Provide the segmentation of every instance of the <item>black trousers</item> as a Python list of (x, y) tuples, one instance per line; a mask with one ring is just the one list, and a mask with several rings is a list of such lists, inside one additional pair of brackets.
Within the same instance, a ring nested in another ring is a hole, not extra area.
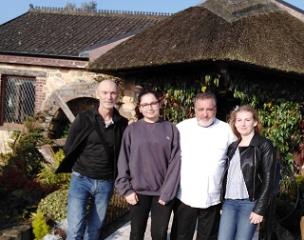
[(205, 209), (197, 208), (193, 208), (183, 203), (177, 199), (174, 208), (174, 216), (173, 223), (171, 231), (170, 240), (192, 240), (195, 230), (196, 224), (197, 222), (197, 235), (196, 240), (216, 240), (217, 238), (219, 226), (220, 214), (221, 204), (216, 205)]
[(130, 205), (130, 211), (131, 227), (130, 240), (143, 240), (149, 214), (151, 210), (151, 235), (153, 240), (166, 240), (167, 236), (167, 230), (169, 221), (173, 206), (174, 201), (171, 201), (164, 206), (158, 203), (159, 196), (138, 195), (139, 201), (136, 205)]

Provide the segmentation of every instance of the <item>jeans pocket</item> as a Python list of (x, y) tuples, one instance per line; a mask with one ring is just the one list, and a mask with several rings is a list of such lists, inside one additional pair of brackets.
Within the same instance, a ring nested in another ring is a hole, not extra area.
[(75, 171), (72, 171), (72, 175), (79, 178), (83, 178), (83, 176), (79, 173)]

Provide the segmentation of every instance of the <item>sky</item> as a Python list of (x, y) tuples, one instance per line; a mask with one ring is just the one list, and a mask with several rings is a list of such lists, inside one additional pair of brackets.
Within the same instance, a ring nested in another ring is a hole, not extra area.
[[(148, 12), (163, 12), (172, 13), (177, 12), (189, 7), (196, 5), (203, 0), (96, 0), (98, 9), (113, 10), (143, 11)], [(91, 0), (0, 0), (0, 25), (26, 12), (29, 8), (29, 4), (33, 4), (34, 6), (53, 7), (64, 7), (67, 2), (76, 4), (77, 7), (80, 7), (81, 3), (85, 2), (89, 2)], [(304, 10), (304, 0), (286, 0), (286, 2), (293, 4), (299, 8)]]

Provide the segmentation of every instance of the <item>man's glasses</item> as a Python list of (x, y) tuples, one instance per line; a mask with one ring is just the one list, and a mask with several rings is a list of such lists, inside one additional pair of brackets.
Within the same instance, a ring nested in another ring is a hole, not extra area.
[(139, 106), (143, 108), (154, 107), (158, 105), (159, 103), (159, 101), (155, 101), (155, 102), (140, 104)]

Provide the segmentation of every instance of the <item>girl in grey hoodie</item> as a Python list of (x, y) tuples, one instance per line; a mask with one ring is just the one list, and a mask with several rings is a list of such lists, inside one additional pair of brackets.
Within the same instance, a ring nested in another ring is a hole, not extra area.
[(130, 206), (131, 228), (130, 239), (135, 240), (144, 239), (144, 235), (149, 214), (151, 210), (151, 235), (153, 240), (165, 240), (167, 235), (167, 229), (173, 205), (173, 201), (176, 195), (179, 183), (180, 171), (180, 159), (179, 136), (178, 130), (172, 123), (160, 119), (160, 104), (155, 93), (151, 91), (147, 91), (142, 93), (139, 97), (139, 110), (143, 117), (142, 119), (128, 126), (124, 133), (118, 161), (118, 176), (115, 183), (115, 186), (119, 193), (124, 196)]

